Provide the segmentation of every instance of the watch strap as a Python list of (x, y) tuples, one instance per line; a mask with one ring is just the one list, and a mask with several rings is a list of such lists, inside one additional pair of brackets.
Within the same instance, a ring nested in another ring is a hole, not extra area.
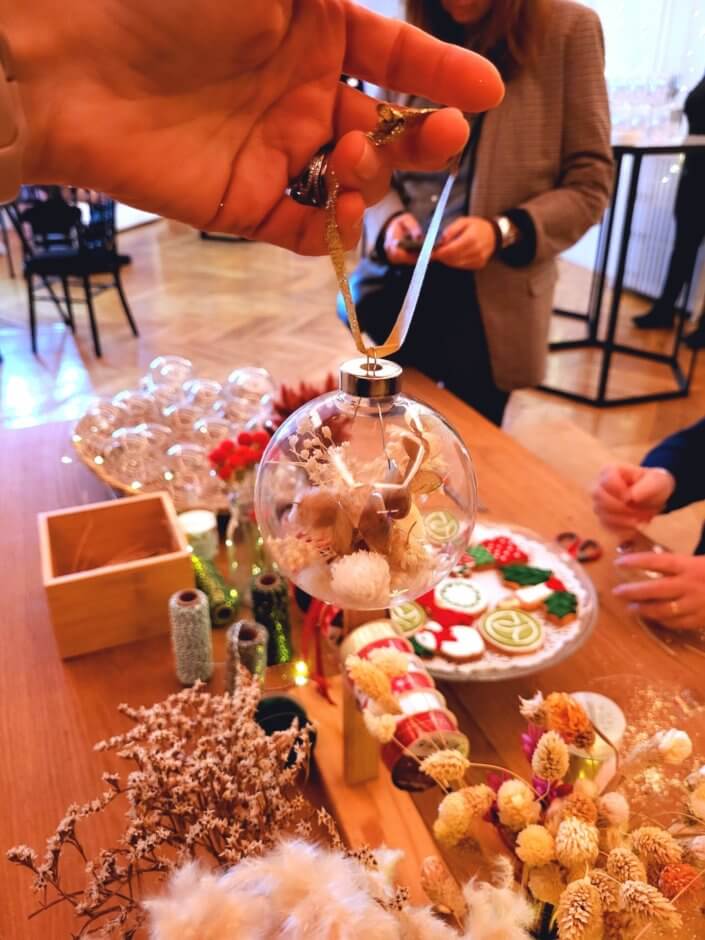
[(7, 43), (0, 33), (0, 203), (9, 201), (15, 198), (22, 182), (22, 160), (27, 130), (21, 103), (18, 83), (14, 78)]

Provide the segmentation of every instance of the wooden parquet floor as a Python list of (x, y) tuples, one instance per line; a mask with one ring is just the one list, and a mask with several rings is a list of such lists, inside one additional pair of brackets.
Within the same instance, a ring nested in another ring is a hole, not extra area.
[[(59, 320), (51, 304), (40, 307), (39, 357), (30, 352), (24, 284), (21, 278), (10, 280), (0, 257), (0, 350), (5, 358), (0, 370), (0, 423), (16, 427), (79, 416), (90, 400), (136, 384), (154, 355), (171, 352), (191, 358), (201, 374), (221, 379), (239, 364), (261, 364), (282, 381), (321, 377), (354, 351), (351, 339), (334, 315), (335, 284), (328, 258), (306, 259), (267, 245), (201, 240), (192, 229), (163, 220), (122, 234), (121, 250), (131, 254), (134, 262), (124, 272), (125, 287), (142, 335), (137, 341), (131, 336), (114, 291), (108, 291), (96, 301), (104, 353), (103, 361), (94, 359), (84, 307), (77, 308), (78, 329), (75, 340)], [(541, 454), (545, 425), (566, 421), (600, 441), (603, 447), (623, 459), (637, 459), (654, 441), (705, 414), (705, 354), (697, 366), (691, 397), (662, 403), (602, 410), (574, 404), (531, 389), (513, 394), (504, 427)], [(617, 356), (610, 387), (613, 394), (669, 387), (670, 378), (663, 367), (640, 360)], [(553, 355), (548, 376), (554, 384), (569, 384), (576, 389), (595, 388), (597, 363), (592, 353), (581, 351)], [(556, 304), (580, 310), (587, 300), (588, 276), (584, 270), (563, 262)], [(661, 349), (670, 342), (670, 334), (639, 334), (631, 328), (630, 315), (646, 306), (645, 301), (634, 298), (625, 303), (619, 330), (620, 338)], [(575, 335), (582, 325), (556, 317), (555, 336)]]

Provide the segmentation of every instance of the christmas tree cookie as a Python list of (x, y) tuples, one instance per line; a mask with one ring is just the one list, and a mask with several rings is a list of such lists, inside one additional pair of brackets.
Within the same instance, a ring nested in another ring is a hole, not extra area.
[(577, 616), (578, 604), (576, 595), (571, 592), (563, 590), (564, 591), (555, 591), (544, 601), (544, 608), (547, 619), (558, 626), (562, 626), (575, 620)]
[(548, 581), (552, 575), (552, 571), (523, 564), (517, 563), (511, 563), (503, 566), (501, 571), (502, 579), (505, 585), (516, 589), (541, 584)]

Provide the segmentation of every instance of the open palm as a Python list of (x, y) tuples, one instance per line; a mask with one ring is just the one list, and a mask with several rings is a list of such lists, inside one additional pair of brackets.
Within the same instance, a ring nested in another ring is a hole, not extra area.
[[(404, 24), (379, 17), (345, 0), (201, 0), (196, 5), (180, 0), (72, 0), (43, 52), (43, 69), (19, 51), (17, 71), (31, 129), (28, 168), (33, 181), (79, 184), (108, 192), (123, 201), (207, 229), (232, 232), (313, 254), (325, 250), (323, 212), (296, 204), (284, 194), (289, 179), (299, 173), (322, 144), (337, 142), (330, 162), (342, 187), (337, 216), (346, 245), (356, 242), (363, 206), (382, 197), (393, 167), (438, 168), (463, 146), (468, 127), (457, 110), (442, 111), (429, 117), (420, 128), (394, 144), (375, 149), (363, 134), (376, 124), (376, 102), (338, 81), (341, 72), (474, 111), (495, 105), (502, 96), (502, 83), (490, 63), (459, 48), (446, 46)], [(30, 6), (49, 4), (51, 0), (29, 0)]]

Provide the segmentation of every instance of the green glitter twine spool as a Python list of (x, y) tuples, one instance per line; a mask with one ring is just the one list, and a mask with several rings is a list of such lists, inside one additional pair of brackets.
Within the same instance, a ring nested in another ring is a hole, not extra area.
[(240, 602), (237, 590), (228, 586), (213, 562), (192, 554), (192, 560), (197, 586), (206, 596), (208, 600), (211, 622), (214, 628), (228, 626), (236, 617)]
[(287, 582), (277, 573), (269, 571), (256, 576), (252, 581), (252, 605), (255, 622), (265, 626), (269, 635), (267, 658), (268, 665), (279, 665), (292, 661), (291, 632)]

